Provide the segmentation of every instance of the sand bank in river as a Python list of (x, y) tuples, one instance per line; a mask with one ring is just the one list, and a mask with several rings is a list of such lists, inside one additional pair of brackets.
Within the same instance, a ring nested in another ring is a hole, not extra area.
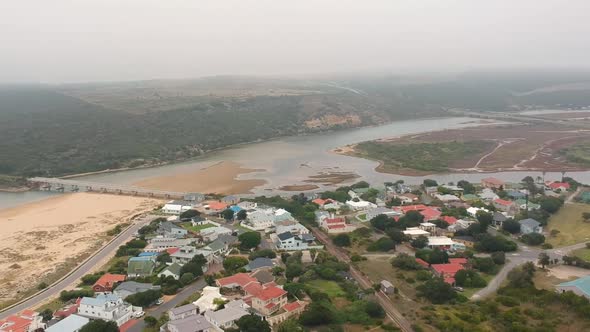
[(151, 210), (163, 201), (145, 198), (87, 193), (75, 193), (62, 195), (8, 209), (0, 209), (0, 303), (14, 300), (49, 277), (48, 282), (57, 279), (54, 272), (65, 273), (91, 253), (101, 247), (108, 239), (105, 233), (117, 224), (128, 221), (132, 215)]
[(227, 161), (223, 161), (209, 167), (190, 172), (150, 178), (134, 183), (134, 185), (141, 187), (160, 190), (184, 192), (196, 192), (226, 194), (239, 194), (248, 193), (255, 187), (265, 184), (265, 180), (254, 179), (244, 180), (238, 180), (237, 177), (242, 174), (260, 171), (261, 170), (242, 168), (238, 163)]

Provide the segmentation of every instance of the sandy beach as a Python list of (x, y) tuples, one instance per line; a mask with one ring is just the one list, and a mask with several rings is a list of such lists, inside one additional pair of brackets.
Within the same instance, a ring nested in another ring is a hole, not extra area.
[(243, 180), (238, 180), (237, 177), (242, 174), (260, 171), (261, 170), (242, 168), (238, 163), (227, 161), (223, 161), (209, 167), (190, 172), (151, 178), (134, 183), (136, 186), (153, 189), (186, 192), (195, 192), (225, 194), (241, 194), (248, 193), (254, 188), (266, 183), (266, 181), (257, 179)]
[(41, 201), (27, 204), (12, 208), (0, 210), (0, 303), (13, 300), (28, 290), (35, 287), (47, 277), (57, 271), (62, 272), (72, 267), (86, 256), (100, 248), (108, 239), (106, 232), (118, 224), (127, 222), (132, 215), (151, 210), (163, 202), (156, 199), (111, 195), (84, 193), (74, 193), (49, 198)]

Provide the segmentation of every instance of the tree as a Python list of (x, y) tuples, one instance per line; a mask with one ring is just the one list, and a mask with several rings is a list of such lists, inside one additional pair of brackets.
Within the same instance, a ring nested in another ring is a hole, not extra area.
[(491, 213), (483, 211), (479, 210), (481, 211), (477, 211), (476, 216), (477, 219), (479, 223), (486, 226), (485, 228), (491, 224), (492, 224), (493, 220), (493, 216)]
[(247, 217), (247, 211), (245, 210), (240, 210), (237, 214), (237, 219), (241, 221), (246, 219)]
[(151, 305), (157, 301), (161, 296), (161, 290), (148, 290), (146, 291), (137, 293), (130, 295), (125, 298), (125, 301), (135, 306), (143, 307), (147, 307)]
[(419, 249), (421, 249), (427, 246), (428, 242), (428, 238), (422, 234), (415, 239), (414, 238), (411, 242), (412, 247)]
[(261, 237), (260, 233), (256, 232), (246, 232), (240, 235), (239, 234), (238, 240), (239, 238), (241, 248), (246, 249), (250, 249), (258, 247), (261, 241)]
[(370, 317), (375, 318), (384, 318), (385, 316), (385, 312), (381, 306), (381, 305), (376, 302), (372, 301), (368, 301), (365, 305), (365, 311)]
[(53, 311), (50, 309), (44, 309), (44, 310), (40, 312), (40, 315), (45, 322), (51, 320), (53, 317)]
[(422, 268), (422, 266), (418, 263), (416, 261), (415, 257), (413, 257), (405, 253), (400, 253), (394, 258), (393, 258), (391, 262), (392, 266), (405, 270), (418, 270)]
[(395, 243), (391, 238), (387, 237), (383, 237), (372, 243), (367, 247), (368, 252), (369, 251), (379, 251), (386, 252), (390, 250), (395, 249)]
[(263, 250), (258, 250), (253, 252), (249, 254), (249, 259), (252, 260), (253, 260), (260, 257), (272, 258), (271, 259), (276, 257), (276, 253), (271, 249), (261, 249)]
[(401, 230), (394, 228), (390, 228), (386, 230), (386, 234), (397, 244), (399, 244), (405, 241), (406, 241), (406, 237)]
[(201, 213), (199, 211), (192, 209), (191, 209), (181, 213), (179, 217), (181, 219), (186, 219), (195, 217), (200, 216)]
[(308, 326), (316, 326), (320, 325), (329, 324), (335, 320), (335, 316), (333, 311), (330, 307), (328, 301), (317, 301), (313, 298), (313, 302), (309, 305), (307, 307), (300, 317), (300, 321), (303, 325)]
[(474, 185), (469, 182), (465, 180), (461, 180), (457, 182), (457, 186), (463, 189), (463, 193), (466, 194), (473, 194), (475, 193), (475, 189)]
[(456, 298), (456, 293), (453, 289), (452, 286), (442, 280), (442, 278), (432, 278), (416, 288), (418, 296), (425, 298), (432, 302), (434, 304), (440, 304), (447, 303)]
[(303, 293), (305, 288), (305, 284), (291, 282), (287, 282), (283, 287), (284, 290), (288, 292), (288, 295), (295, 298), (299, 298), (304, 295)]
[(545, 236), (539, 233), (528, 233), (530, 234), (526, 234), (522, 235), (520, 239), (525, 243), (529, 245), (539, 245), (545, 242)]
[(226, 221), (230, 221), (233, 220), (234, 216), (234, 212), (233, 210), (228, 208), (223, 211), (222, 211), (221, 215)]
[(290, 318), (279, 324), (276, 328), (276, 332), (303, 332), (304, 330), (303, 328), (296, 319)]
[(295, 277), (302, 275), (304, 271), (303, 266), (299, 263), (293, 263), (286, 266), (285, 277), (290, 280), (291, 280)]
[(555, 197), (543, 197), (540, 202), (540, 205), (541, 209), (551, 214), (555, 213), (556, 212), (560, 209), (563, 204), (563, 200), (559, 198)]
[(144, 319), (144, 321), (148, 327), (155, 327), (158, 322), (158, 321), (155, 317), (151, 316), (146, 316)]
[(509, 286), (516, 288), (525, 288), (529, 287), (534, 286), (533, 282), (533, 278), (535, 269), (533, 262), (526, 262), (523, 266), (517, 267), (510, 271), (507, 277), (509, 281)]
[(431, 251), (429, 257), (428, 262), (431, 264), (441, 264), (448, 263), (448, 255), (446, 251), (441, 251), (440, 249), (436, 248), (435, 249)]
[(235, 272), (240, 268), (248, 264), (250, 262), (246, 258), (238, 256), (230, 256), (225, 258), (223, 262), (223, 266), (226, 271), (233, 274)]
[(538, 264), (542, 266), (542, 269), (545, 269), (545, 266), (550, 264), (550, 257), (547, 253), (543, 252), (539, 254)]
[(457, 286), (475, 288), (486, 287), (487, 283), (478, 273), (472, 270), (459, 270), (455, 275), (455, 281)]
[(383, 231), (387, 228), (393, 224), (393, 221), (387, 216), (383, 214), (380, 214), (370, 220), (371, 225), (376, 228)]
[(502, 229), (512, 234), (515, 234), (520, 232), (520, 224), (516, 221), (513, 219), (508, 219), (502, 223)]
[(332, 240), (333, 243), (338, 246), (343, 247), (347, 247), (351, 245), (351, 240), (349, 235), (345, 233), (341, 233), (341, 234), (336, 235)]
[(505, 253), (503, 252), (493, 252), (491, 255), (492, 261), (493, 259), (494, 264), (498, 265), (502, 265), (505, 264)]
[(172, 260), (169, 253), (165, 252), (163, 252), (157, 257), (157, 261), (161, 263), (165, 263), (172, 262)]
[(447, 229), (449, 225), (446, 221), (438, 219), (433, 222), (437, 227), (438, 227), (442, 229)]
[(181, 267), (180, 274), (182, 275), (186, 273), (192, 273), (194, 277), (198, 277), (202, 275), (203, 274), (202, 267), (206, 265), (207, 261), (206, 260), (202, 254), (200, 254), (195, 256), (188, 262)]
[(437, 181), (430, 179), (425, 179), (423, 182), (424, 187), (437, 187), (438, 185)]
[(253, 314), (243, 316), (235, 322), (238, 327), (240, 332), (271, 332), (271, 328), (267, 321), (263, 320), (260, 316)]
[(119, 329), (117, 325), (114, 321), (106, 321), (101, 319), (97, 319), (89, 322), (83, 326), (82, 327), (79, 331), (82, 332), (117, 332), (120, 330)]
[(188, 272), (183, 274), (182, 274), (179, 280), (182, 285), (187, 285), (191, 283), (195, 278), (195, 277), (192, 273)]
[(476, 257), (471, 260), (474, 269), (478, 270), (485, 273), (491, 273), (496, 269), (496, 265), (491, 257)]
[(501, 236), (493, 236), (489, 234), (481, 234), (480, 241), (475, 244), (475, 249), (480, 251), (487, 252), (496, 252), (500, 251), (504, 252), (515, 251), (517, 248), (517, 244), (514, 242), (506, 239)]

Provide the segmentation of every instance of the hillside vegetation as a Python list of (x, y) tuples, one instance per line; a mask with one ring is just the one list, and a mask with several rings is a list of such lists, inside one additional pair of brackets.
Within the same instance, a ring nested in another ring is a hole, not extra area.
[(577, 73), (505, 74), (472, 74), (453, 77), (409, 77), (386, 75), (339, 77), (312, 80), (296, 79), (217, 77), (194, 80), (156, 81), (45, 86), (0, 86), (0, 174), (24, 176), (55, 176), (108, 169), (158, 164), (190, 158), (211, 150), (234, 144), (296, 134), (379, 124), (402, 119), (446, 116), (446, 109), (454, 107), (487, 110), (523, 109), (531, 106), (547, 107), (559, 104), (573, 106), (590, 105), (590, 94), (578, 85), (569, 91), (567, 83), (590, 82), (590, 73)]

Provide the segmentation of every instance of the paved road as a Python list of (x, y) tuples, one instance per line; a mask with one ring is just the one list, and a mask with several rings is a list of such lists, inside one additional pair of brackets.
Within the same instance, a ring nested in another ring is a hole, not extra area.
[(533, 248), (521, 245), (516, 253), (507, 253), (507, 262), (488, 284), (488, 285), (477, 292), (470, 298), (473, 300), (478, 300), (495, 293), (506, 279), (509, 272), (516, 267), (527, 262), (531, 262), (536, 263), (538, 260), (539, 254), (543, 252), (547, 253), (551, 259), (561, 259), (570, 252), (574, 250), (587, 247), (586, 246), (585, 242), (564, 247), (548, 250)]
[(104, 247), (88, 260), (79, 266), (75, 271), (65, 278), (57, 283), (47, 288), (42, 292), (23, 302), (15, 306), (0, 313), (0, 319), (4, 319), (10, 315), (15, 314), (23, 310), (35, 307), (35, 306), (51, 297), (58, 295), (63, 290), (67, 288), (98, 265), (103, 260), (114, 252), (136, 232), (141, 227), (157, 217), (158, 216), (148, 216), (135, 221), (133, 225), (126, 230)]
[[(388, 297), (381, 292), (376, 292), (375, 294), (379, 302), (385, 311), (388, 317), (404, 332), (413, 332), (411, 324), (393, 305)], [(351, 263), (350, 259), (347, 253), (345, 253), (339, 248), (333, 245), (329, 237), (318, 229), (314, 227), (312, 231), (315, 237), (325, 245), (326, 250), (343, 262)], [(363, 289), (373, 288), (373, 285), (369, 279), (352, 266), (350, 266), (350, 273)]]
[[(154, 317), (159, 318), (162, 314), (175, 307), (179, 304), (186, 300), (188, 297), (197, 292), (200, 292), (207, 284), (202, 277), (195, 282), (181, 290), (176, 296), (169, 301), (164, 303), (153, 310), (147, 310), (146, 314)], [(128, 332), (141, 332), (146, 326), (143, 319), (138, 321), (135, 325), (128, 329)]]

